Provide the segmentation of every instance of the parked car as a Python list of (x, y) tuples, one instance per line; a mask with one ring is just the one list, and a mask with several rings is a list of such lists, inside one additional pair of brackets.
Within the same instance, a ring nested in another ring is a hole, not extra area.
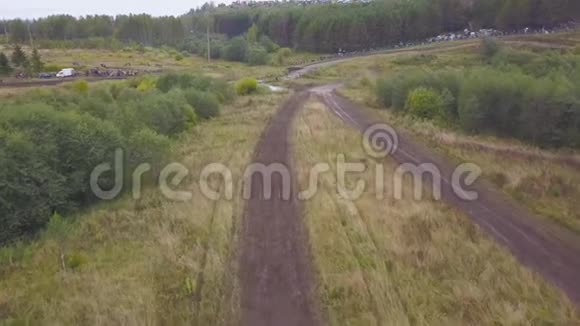
[(40, 73), (38, 76), (38, 78), (43, 79), (47, 79), (55, 77), (57, 75), (54, 73)]

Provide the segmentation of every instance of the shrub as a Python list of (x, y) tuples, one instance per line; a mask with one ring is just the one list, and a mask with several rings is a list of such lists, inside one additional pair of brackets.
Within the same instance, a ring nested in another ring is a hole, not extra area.
[(533, 53), (528, 51), (516, 50), (509, 48), (504, 48), (493, 56), (493, 60), (492, 61), (493, 65), (499, 67), (507, 65), (516, 65), (522, 67), (528, 64), (537, 59), (537, 55)]
[(78, 93), (86, 94), (87, 93), (89, 89), (89, 85), (87, 81), (85, 80), (78, 80), (72, 84), (72, 89), (76, 91)]
[(59, 71), (63, 69), (64, 67), (58, 65), (52, 64), (45, 64), (43, 68), (43, 72), (50, 72), (54, 73)]
[(174, 57), (175, 61), (181, 61), (185, 58), (184, 57), (182, 54), (178, 53), (177, 55), (176, 53)]
[(444, 100), (437, 91), (430, 89), (421, 87), (415, 89), (409, 93), (405, 106), (406, 112), (421, 119), (429, 119), (442, 118), (444, 114)]
[(80, 102), (78, 108), (79, 112), (88, 114), (92, 116), (103, 120), (107, 120), (111, 118), (117, 108), (116, 109), (116, 104), (107, 101), (97, 96), (88, 96)]
[(163, 92), (167, 92), (174, 88), (187, 89), (192, 87), (203, 91), (208, 90), (212, 82), (210, 78), (202, 76), (197, 76), (190, 74), (167, 73), (158, 78), (156, 84), (157, 88)]
[(256, 92), (258, 88), (258, 83), (256, 79), (252, 78), (245, 78), (236, 82), (235, 87), (236, 93), (239, 95), (247, 95)]
[[(9, 106), (2, 111), (2, 129), (6, 130), (1, 137), (2, 158), (0, 162), (0, 169), (3, 174), (0, 179), (8, 186), (2, 188), (0, 208), (0, 229), (7, 229), (1, 241), (27, 234), (34, 233), (44, 226), (53, 211), (68, 212), (95, 200), (89, 188), (89, 175), (94, 167), (104, 162), (112, 162), (112, 156), (115, 149), (123, 145), (123, 140), (117, 128), (110, 123), (87, 115), (82, 115), (72, 111), (64, 112), (57, 111), (48, 106), (47, 105)], [(104, 188), (112, 186), (113, 176), (104, 176), (100, 181)]]
[[(185, 131), (197, 122), (196, 110), (201, 118), (216, 116), (221, 101), (229, 101), (235, 96), (233, 87), (226, 82), (204, 77), (185, 74), (169, 74), (160, 78), (162, 82), (157, 86), (164, 92), (152, 89), (151, 78), (141, 78), (128, 82), (115, 82), (86, 88), (83, 82), (77, 82), (67, 88), (34, 90), (21, 97), (0, 103), (0, 244), (31, 235), (45, 228), (54, 212), (66, 214), (97, 201), (89, 186), (90, 173), (97, 166), (103, 163), (114, 165), (115, 149), (124, 148), (128, 169), (140, 163), (161, 164), (169, 154), (171, 142), (170, 138)], [(104, 173), (97, 181), (102, 189), (112, 189), (115, 183), (115, 173)], [(195, 110), (188, 102), (194, 103)]]
[(377, 80), (376, 87), (376, 94), (380, 104), (385, 108), (391, 108), (393, 103), (392, 104), (393, 90), (393, 81), (389, 78), (385, 78)]
[(490, 61), (500, 50), (500, 46), (498, 42), (494, 39), (489, 37), (486, 37), (482, 39), (480, 46), (480, 51), (482, 58), (488, 61)]
[(212, 94), (207, 92), (203, 92), (195, 89), (190, 89), (185, 92), (185, 96), (188, 102), (194, 109), (197, 116), (202, 119), (208, 119), (219, 115), (219, 102), (216, 96)]
[(71, 269), (72, 271), (77, 270), (83, 266), (83, 265), (87, 264), (89, 260), (87, 256), (79, 252), (77, 252), (66, 255), (66, 259), (65, 261), (66, 267)]
[(55, 207), (66, 206), (68, 194), (65, 177), (61, 175), (51, 168), (49, 164), (37, 151), (37, 147), (26, 133), (19, 131), (8, 132), (0, 129), (0, 179), (3, 185), (0, 189), (0, 237), (0, 245), (16, 238), (35, 233), (41, 229), (48, 221), (52, 212)]
[(485, 132), (494, 131), (503, 134), (509, 134), (517, 130), (518, 124), (517, 118), (523, 108), (523, 95), (527, 88), (531, 87), (532, 79), (524, 75), (517, 73), (502, 73), (492, 69), (478, 69), (473, 71), (465, 78), (460, 98), (458, 111), (461, 127), (468, 131), (477, 132)]
[(280, 47), (267, 36), (266, 35), (262, 35), (260, 38), (260, 46), (265, 49), (268, 53), (276, 52)]
[(435, 60), (437, 57), (433, 55), (429, 55), (422, 54), (418, 55), (406, 56), (402, 56), (392, 61), (396, 64), (399, 65), (417, 65), (428, 64)]
[(235, 98), (235, 94), (234, 89), (227, 81), (223, 80), (219, 80), (215, 79), (217, 80), (213, 80), (208, 90), (214, 94), (215, 94), (217, 99), (222, 103), (227, 103), (231, 102)]
[(127, 142), (127, 159), (130, 166), (135, 167), (143, 163), (148, 163), (156, 167), (158, 167), (167, 160), (170, 150), (171, 143), (169, 138), (159, 134), (148, 128), (142, 128), (131, 135)]
[(12, 71), (13, 70), (7, 57), (4, 53), (0, 52), (0, 75), (9, 75)]
[(381, 79), (377, 80), (376, 92), (379, 103), (386, 108), (392, 108), (396, 110), (402, 110), (405, 106), (410, 91), (416, 88), (421, 87), (432, 89), (441, 94), (445, 93), (445, 111), (448, 118), (455, 119), (457, 116), (457, 103), (456, 99), (459, 94), (461, 86), (461, 79), (457, 73), (450, 71), (428, 72), (412, 70), (408, 72), (396, 75), (389, 78)]
[(223, 52), (222, 56), (225, 60), (242, 62), (246, 61), (246, 54), (248, 50), (248, 45), (246, 40), (242, 37), (235, 37), (228, 41), (223, 48)]
[(268, 52), (264, 49), (260, 47), (253, 47), (248, 50), (247, 57), (247, 62), (251, 65), (263, 65), (267, 64), (268, 60)]
[(275, 55), (274, 55), (272, 60), (274, 64), (280, 65), (284, 65), (286, 61), (287, 58), (291, 56), (292, 52), (292, 50), (288, 48), (280, 48), (280, 49), (276, 51)]
[(150, 127), (158, 133), (169, 136), (174, 136), (185, 131), (196, 124), (197, 118), (193, 109), (187, 102), (183, 94), (180, 90), (173, 90), (165, 94), (151, 94), (138, 103), (138, 113), (146, 126)]
[(156, 83), (154, 79), (150, 78), (145, 78), (143, 79), (142, 79), (136, 89), (141, 92), (148, 92), (156, 88)]

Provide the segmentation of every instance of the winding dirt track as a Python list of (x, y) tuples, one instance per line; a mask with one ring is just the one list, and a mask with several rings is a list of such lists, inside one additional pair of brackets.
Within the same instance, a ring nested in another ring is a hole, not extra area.
[[(240, 252), (241, 312), (241, 326), (314, 326), (323, 324), (317, 302), (313, 295), (314, 284), (307, 235), (301, 220), (301, 206), (297, 199), (296, 184), (291, 180), (290, 201), (283, 198), (283, 177), (273, 173), (271, 188), (273, 196), (269, 199), (264, 198), (265, 183), (261, 176), (254, 174), (249, 181), (251, 185), (251, 196), (247, 201), (245, 209)], [(507, 247), (519, 261), (541, 274), (546, 279), (562, 289), (575, 303), (580, 304), (580, 239), (574, 234), (548, 223), (538, 222), (539, 218), (526, 209), (514, 203), (485, 182), (479, 180), (471, 187), (480, 195), (476, 201), (465, 201), (456, 194), (450, 181), (455, 167), (452, 163), (428, 149), (403, 130), (397, 130), (399, 138), (398, 150), (390, 156), (398, 162), (415, 164), (434, 163), (440, 170), (442, 199), (452, 206), (462, 211), (499, 243)], [(331, 111), (348, 124), (361, 131), (378, 122), (353, 103), (335, 93), (338, 83), (315, 88), (295, 94), (281, 107), (264, 132), (255, 152), (254, 163), (280, 163), (290, 168), (292, 176), (289, 136), (293, 117), (311, 94), (315, 94)], [(289, 74), (286, 79), (295, 79), (317, 69), (353, 59), (349, 57), (311, 64)], [(392, 50), (384, 54), (416, 51), (420, 48)], [(444, 45), (444, 49), (471, 45), (467, 43)]]
[[(321, 324), (318, 307), (312, 295), (313, 287), (308, 241), (301, 219), (301, 207), (297, 197), (297, 188), (293, 181), (285, 181), (279, 173), (272, 174), (271, 196), (268, 200), (264, 195), (267, 184), (259, 173), (254, 173), (247, 182), (251, 182), (251, 195), (246, 204), (242, 232), (240, 262), (240, 279), (242, 291), (241, 314), (241, 326), (312, 326)], [(307, 92), (294, 95), (281, 107), (264, 132), (254, 154), (254, 162), (269, 165), (273, 163), (281, 163), (292, 171), (291, 164), (289, 134), (295, 112), (302, 106), (308, 97)], [(289, 197), (285, 197), (284, 187), (290, 187)]]
[[(520, 262), (538, 272), (546, 279), (562, 289), (575, 303), (580, 304), (580, 242), (577, 236), (566, 230), (546, 222), (539, 222), (539, 218), (528, 210), (515, 203), (483, 181), (477, 182), (470, 188), (479, 194), (475, 201), (464, 201), (454, 190), (451, 180), (455, 167), (451, 162), (441, 157), (418, 142), (404, 130), (397, 130), (398, 138), (398, 149), (390, 156), (400, 164), (410, 163), (416, 166), (425, 163), (432, 163), (440, 169), (441, 183), (441, 198), (450, 205), (462, 211), (498, 242), (507, 247)], [(346, 123), (351, 125), (362, 132), (375, 123), (382, 123), (369, 116), (359, 107), (336, 93), (333, 86), (323, 86), (312, 90), (329, 109)]]

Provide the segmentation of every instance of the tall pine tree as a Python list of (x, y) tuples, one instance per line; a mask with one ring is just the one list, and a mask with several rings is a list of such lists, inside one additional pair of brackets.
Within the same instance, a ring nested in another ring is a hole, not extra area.
[(13, 65), (17, 67), (26, 67), (28, 64), (28, 60), (26, 55), (22, 49), (19, 45), (15, 45), (14, 48), (11, 59)]
[(12, 72), (12, 68), (7, 57), (4, 53), (0, 52), (0, 75), (7, 75), (11, 73)]
[(32, 69), (32, 71), (37, 73), (42, 71), (44, 67), (44, 63), (43, 63), (39, 54), (36, 48), (34, 48), (30, 59), (30, 65)]

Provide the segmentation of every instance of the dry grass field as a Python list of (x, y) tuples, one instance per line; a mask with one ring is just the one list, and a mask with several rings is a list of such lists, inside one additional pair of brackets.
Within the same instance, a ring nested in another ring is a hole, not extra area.
[(415, 202), (408, 182), (404, 183), (404, 199), (394, 201), (393, 188), (394, 161), (384, 161), (385, 199), (376, 200), (374, 184), (374, 168), (368, 168), (365, 173), (351, 175), (347, 180), (347, 187), (352, 190), (357, 180), (364, 180), (368, 187), (360, 199), (352, 201), (341, 199), (336, 191), (336, 155), (346, 153), (346, 162), (361, 162), (371, 167), (378, 163), (364, 154), (359, 133), (342, 122), (318, 102), (310, 102), (300, 113), (295, 123), (294, 140), (294, 158), (301, 189), (305, 189), (309, 183), (309, 168), (320, 162), (330, 163), (332, 172), (322, 174), (317, 195), (304, 203), (304, 220), (309, 232), (314, 263), (318, 273), (319, 286), (318, 291), (325, 315), (331, 325), (536, 325), (540, 324), (573, 325), (580, 323), (580, 319), (574, 307), (560, 291), (547, 284), (537, 275), (519, 264), (508, 251), (497, 245), (480, 231), (468, 218), (442, 203), (427, 199)]

